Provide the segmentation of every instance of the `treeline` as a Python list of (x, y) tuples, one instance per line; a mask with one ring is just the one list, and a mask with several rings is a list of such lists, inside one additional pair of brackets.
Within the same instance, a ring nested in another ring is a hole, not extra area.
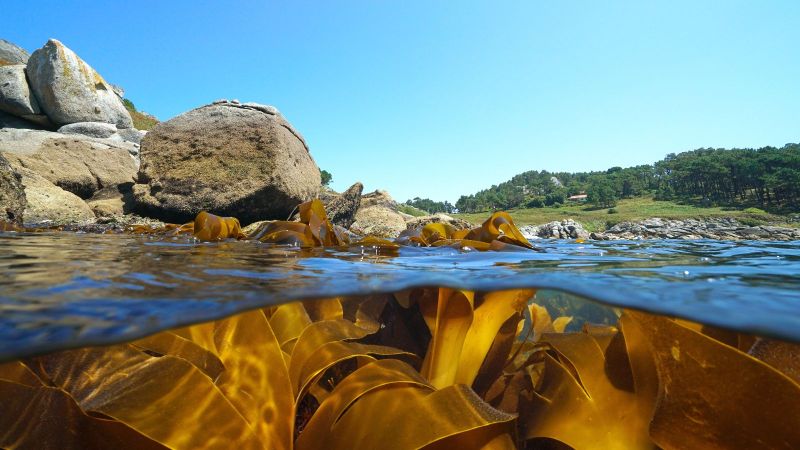
[(446, 213), (452, 213), (456, 207), (447, 201), (441, 202), (434, 201), (428, 198), (422, 199), (416, 196), (413, 200), (406, 200), (405, 204), (426, 212), (433, 214), (441, 212)]
[(788, 144), (781, 148), (767, 147), (756, 149), (720, 149), (704, 148), (678, 154), (671, 154), (654, 164), (626, 168), (614, 167), (602, 172), (580, 172), (576, 173), (539, 171), (530, 171), (515, 176), (510, 180), (472, 195), (460, 197), (454, 206), (461, 212), (479, 212), (520, 207), (537, 208), (565, 203), (570, 196), (586, 194), (588, 202), (599, 207), (612, 207), (620, 199), (649, 194), (661, 199), (696, 201), (709, 205), (756, 204), (762, 207), (800, 209), (800, 144)]

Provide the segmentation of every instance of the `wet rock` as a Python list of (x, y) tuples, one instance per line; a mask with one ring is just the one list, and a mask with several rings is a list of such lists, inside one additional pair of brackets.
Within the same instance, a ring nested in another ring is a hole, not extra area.
[(30, 86), (41, 108), (54, 124), (61, 125), (80, 122), (104, 122), (114, 124), (120, 128), (132, 128), (132, 120), (119, 97), (114, 92), (113, 87), (100, 76), (95, 70), (59, 41), (51, 39), (40, 49), (35, 51), (28, 60), (27, 73)]
[(22, 224), (24, 215), (24, 211), (27, 203), (21, 176), (18, 172), (14, 170), (6, 159), (0, 153), (0, 220), (18, 224)]
[(42, 126), (49, 126), (50, 122), (46, 115), (43, 114), (35, 97), (31, 95), (25, 73), (25, 65), (8, 65), (4, 66), (0, 66), (0, 111), (10, 114), (35, 123)]
[(348, 228), (352, 225), (355, 220), (355, 216), (361, 204), (361, 196), (363, 189), (363, 183), (357, 182), (341, 194), (334, 196), (329, 196), (327, 200), (322, 200), (325, 203), (326, 211), (330, 220), (333, 224)]
[(29, 56), (28, 52), (20, 47), (10, 42), (0, 38), (0, 66), (24, 64), (27, 64)]
[(58, 132), (64, 134), (75, 134), (88, 136), (98, 138), (109, 138), (117, 133), (117, 129), (115, 125), (103, 122), (78, 122), (62, 126), (58, 130)]
[(476, 225), (470, 223), (465, 220), (455, 218), (443, 213), (436, 213), (438, 214), (415, 217), (406, 220), (406, 225), (407, 229), (415, 229), (423, 227), (430, 223), (444, 223), (453, 226), (456, 230), (469, 229), (474, 228)]
[(159, 124), (143, 138), (140, 151), (141, 165), (139, 172), (139, 183), (134, 188), (134, 196), (138, 209), (142, 214), (174, 222), (188, 221), (203, 209), (219, 215), (238, 217), (244, 225), (262, 219), (286, 219), (297, 205), (317, 196), (321, 184), (319, 170), (309, 152), (302, 136), (279, 114), (269, 114), (251, 107), (229, 103), (220, 103), (200, 107)]
[(90, 198), (100, 189), (133, 183), (136, 175), (137, 168), (134, 160), (130, 155), (128, 147), (134, 145), (103, 139), (97, 139), (44, 131), (13, 129), (1, 129), (0, 134), (0, 150), (14, 167), (24, 167), (35, 172), (52, 183), (82, 198)]

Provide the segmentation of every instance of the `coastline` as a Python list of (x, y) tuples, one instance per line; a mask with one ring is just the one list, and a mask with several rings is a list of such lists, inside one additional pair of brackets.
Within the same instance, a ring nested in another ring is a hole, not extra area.
[(625, 240), (656, 239), (675, 239), (692, 240), (705, 239), (738, 241), (743, 240), (787, 241), (800, 240), (800, 228), (769, 225), (747, 225), (731, 217), (700, 219), (665, 219), (655, 217), (644, 220), (621, 222), (603, 231), (588, 232), (582, 224), (571, 219), (556, 221), (541, 225), (526, 225), (519, 228), (527, 239), (553, 238), (558, 239)]

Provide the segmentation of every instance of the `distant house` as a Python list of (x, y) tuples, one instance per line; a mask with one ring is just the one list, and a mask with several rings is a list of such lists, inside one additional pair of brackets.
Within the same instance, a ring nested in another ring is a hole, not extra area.
[(587, 194), (579, 194), (577, 195), (569, 196), (567, 200), (575, 202), (579, 202), (586, 201), (587, 199)]

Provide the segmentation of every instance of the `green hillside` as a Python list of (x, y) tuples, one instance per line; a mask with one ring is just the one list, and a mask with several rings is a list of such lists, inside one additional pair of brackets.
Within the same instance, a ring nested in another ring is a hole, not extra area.
[[(547, 207), (569, 204), (569, 196), (586, 194), (589, 205), (598, 208), (609, 208), (621, 203), (617, 209), (622, 216), (626, 205), (675, 205), (669, 208), (684, 211), (689, 208), (710, 212), (716, 207), (726, 207), (726, 216), (731, 214), (730, 208), (742, 210), (753, 206), (777, 214), (800, 211), (800, 144), (788, 144), (781, 148), (767, 147), (756, 149), (702, 149), (670, 155), (653, 164), (625, 168), (613, 167), (603, 172), (556, 173), (545, 171), (530, 171), (514, 176), (511, 180), (459, 199), (454, 206), (462, 213), (481, 213), (498, 209), (531, 208), (540, 210), (545, 216)], [(562, 211), (582, 210), (580, 206), (561, 207)], [(621, 201), (643, 198), (639, 203)]]

